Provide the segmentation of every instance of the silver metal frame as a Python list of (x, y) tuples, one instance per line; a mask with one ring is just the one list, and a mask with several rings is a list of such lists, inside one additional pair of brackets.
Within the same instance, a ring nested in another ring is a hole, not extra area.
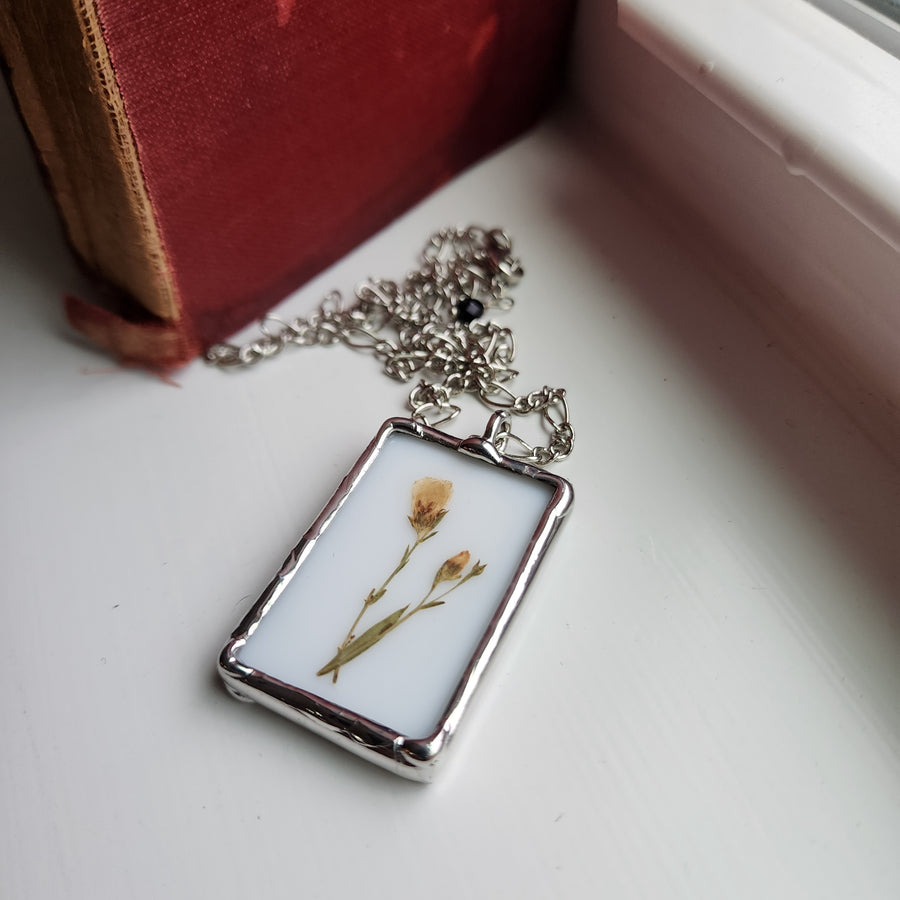
[[(410, 419), (396, 418), (387, 421), (288, 558), (225, 645), (219, 657), (219, 672), (230, 692), (240, 700), (257, 702), (316, 732), (364, 758), (409, 779), (425, 782), (432, 780), (434, 767), (454, 734), (484, 672), (574, 497), (570, 483), (533, 465), (500, 455), (495, 443), (507, 423), (508, 413), (494, 413), (483, 437), (456, 438)], [(410, 435), (525, 477), (548, 483), (555, 490), (497, 609), (483, 635), (433, 733), (423, 740), (399, 733), (322, 698), (241, 664), (235, 656), (289, 583), (350, 494), (362, 480), (390, 436), (397, 433)]]

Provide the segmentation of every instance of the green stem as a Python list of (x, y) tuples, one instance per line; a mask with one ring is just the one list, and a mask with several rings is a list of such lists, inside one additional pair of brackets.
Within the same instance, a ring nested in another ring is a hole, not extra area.
[[(364, 600), (361, 609), (349, 629), (344, 640), (337, 648), (338, 654), (345, 649), (354, 638), (355, 631), (369, 607), (373, 605), (383, 596), (392, 580), (408, 563), (414, 550), (430, 536), (433, 532), (423, 537), (417, 537), (416, 541), (405, 549), (400, 561), (378, 590), (371, 591)], [(337, 666), (333, 673), (332, 682), (336, 683), (341, 666)]]
[(319, 676), (336, 672), (343, 666), (372, 647), (388, 634), (417, 613), (443, 604), (446, 597), (471, 578), (481, 574), (484, 567), (477, 564), (466, 575), (434, 599), (430, 599), (438, 584), (434, 584), (426, 594), (413, 609), (407, 611), (408, 607), (401, 607), (371, 627), (363, 634), (342, 646), (331, 660), (316, 673)]
[(459, 580), (451, 587), (445, 591), (433, 600), (429, 601), (429, 598), (437, 586), (433, 586), (421, 601), (382, 633), (381, 638), (411, 618), (415, 614), (425, 609), (433, 608), (444, 603), (444, 598), (465, 583), (473, 575), (469, 574)]

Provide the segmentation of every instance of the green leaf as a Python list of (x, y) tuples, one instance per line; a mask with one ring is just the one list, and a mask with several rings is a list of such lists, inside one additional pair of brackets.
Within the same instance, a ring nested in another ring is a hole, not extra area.
[(317, 676), (325, 675), (341, 667), (367, 650), (375, 644), (398, 623), (408, 608), (408, 605), (395, 611), (368, 629), (342, 649), (323, 667), (317, 672)]

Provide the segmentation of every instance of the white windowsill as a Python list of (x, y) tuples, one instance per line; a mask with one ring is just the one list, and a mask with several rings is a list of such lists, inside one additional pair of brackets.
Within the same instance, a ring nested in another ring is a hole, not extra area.
[(666, 0), (619, 0), (619, 25), (628, 34), (783, 157), (790, 172), (807, 177), (900, 251), (900, 61), (801, 0), (684, 0), (676, 5)]

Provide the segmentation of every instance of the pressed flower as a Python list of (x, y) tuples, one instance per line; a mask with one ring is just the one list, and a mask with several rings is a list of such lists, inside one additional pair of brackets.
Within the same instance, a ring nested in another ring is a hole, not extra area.
[(447, 512), (446, 506), (449, 501), (452, 491), (452, 482), (427, 477), (414, 482), (412, 490), (412, 515), (408, 517), (411, 525), (414, 529), (420, 541), (425, 539), (441, 521)]
[[(427, 477), (415, 482), (412, 487), (412, 515), (407, 517), (417, 536), (417, 540), (407, 546), (398, 563), (379, 588), (371, 590), (364, 600), (354, 621), (334, 656), (317, 672), (317, 677), (330, 674), (335, 684), (342, 667), (364, 653), (415, 615), (423, 611), (444, 605), (448, 596), (469, 580), (482, 574), (486, 566), (478, 560), (467, 573), (463, 574), (470, 561), (470, 551), (464, 550), (449, 558), (439, 567), (429, 590), (415, 606), (407, 604), (397, 609), (358, 635), (357, 631), (368, 609), (382, 599), (394, 579), (407, 565), (418, 546), (436, 534), (436, 528), (446, 514), (453, 487), (453, 482)], [(438, 584), (454, 582), (435, 597)]]

